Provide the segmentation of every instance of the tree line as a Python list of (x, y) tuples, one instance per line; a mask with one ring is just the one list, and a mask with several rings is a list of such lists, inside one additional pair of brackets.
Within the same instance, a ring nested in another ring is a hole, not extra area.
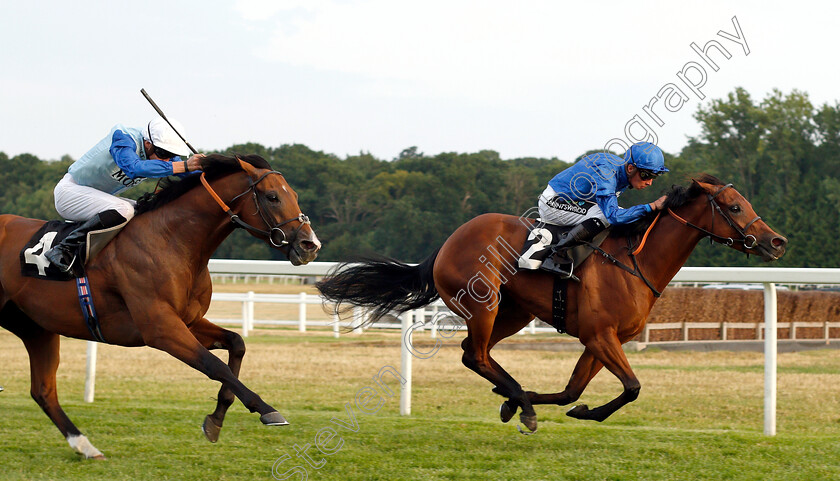
[[(220, 154), (258, 154), (283, 173), (300, 197), (298, 202), (324, 244), (319, 260), (335, 261), (372, 252), (415, 263), (430, 254), (460, 225), (481, 213), (496, 212), (520, 215), (532, 208), (550, 178), (592, 150), (575, 159), (535, 158), (501, 159), (496, 151), (426, 155), (415, 146), (403, 150), (396, 159), (383, 160), (366, 153), (342, 158), (298, 144), (271, 147), (252, 143), (233, 145)], [(735, 185), (770, 226), (790, 239), (788, 253), (777, 265), (791, 267), (838, 267), (840, 258), (840, 103), (814, 106), (806, 93), (795, 90), (787, 94), (776, 90), (757, 102), (744, 89), (738, 88), (725, 97), (700, 106), (694, 115), (702, 130), (677, 154), (666, 153), (666, 163), (672, 172), (659, 178), (652, 188), (641, 191), (627, 190), (619, 200), (624, 207), (654, 200), (673, 184), (687, 184), (692, 176), (705, 171)], [(44, 219), (59, 218), (53, 205), (53, 188), (73, 161), (68, 155), (57, 161), (45, 161), (27, 153), (10, 157), (0, 151), (0, 212)], [(282, 255), (246, 233), (238, 230), (218, 249), (214, 258), (280, 259)], [(760, 261), (703, 241), (687, 263), (696, 266), (760, 265)], [(126, 193), (132, 199), (154, 189), (154, 179)]]

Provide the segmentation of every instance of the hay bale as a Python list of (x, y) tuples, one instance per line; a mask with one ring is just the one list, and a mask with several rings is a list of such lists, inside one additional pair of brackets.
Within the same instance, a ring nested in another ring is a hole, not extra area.
[[(756, 324), (763, 322), (764, 310), (763, 291), (673, 287), (665, 290), (662, 296), (655, 305), (647, 321), (650, 324), (676, 322), (693, 322), (736, 323), (744, 328), (728, 328), (727, 339), (749, 340), (756, 339)], [(778, 322), (840, 322), (840, 292), (808, 291), (778, 291)], [(682, 329), (651, 330), (649, 341), (682, 340)], [(692, 340), (710, 340), (721, 339), (720, 328), (691, 329), (688, 337)], [(795, 331), (798, 339), (817, 339), (823, 337), (823, 328), (799, 328)], [(781, 339), (790, 338), (790, 328), (779, 329), (777, 336)], [(840, 336), (840, 328), (830, 328), (830, 336)]]

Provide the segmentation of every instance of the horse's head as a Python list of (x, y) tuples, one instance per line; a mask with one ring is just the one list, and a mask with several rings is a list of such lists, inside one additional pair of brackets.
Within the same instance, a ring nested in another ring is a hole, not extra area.
[(722, 184), (710, 175), (701, 179), (693, 181), (692, 190), (702, 190), (695, 201), (704, 207), (695, 227), (704, 232), (714, 240), (744, 253), (760, 255), (765, 261), (777, 260), (784, 255), (787, 239), (774, 231), (757, 215), (749, 201), (730, 184)]
[(234, 201), (247, 196), (251, 200), (245, 199), (238, 203), (236, 215), (240, 218), (243, 224), (239, 224), (253, 235), (266, 241), (286, 255), (293, 265), (307, 264), (315, 259), (320, 248), (321, 244), (310, 225), (309, 218), (302, 213), (297, 201), (298, 195), (291, 187), (280, 172), (254, 166), (250, 163), (240, 159), (239, 163), (249, 179), (248, 189), (234, 199)]

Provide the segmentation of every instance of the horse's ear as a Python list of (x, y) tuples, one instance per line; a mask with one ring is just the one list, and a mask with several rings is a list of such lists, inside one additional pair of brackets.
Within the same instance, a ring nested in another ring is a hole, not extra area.
[(692, 183), (696, 185), (701, 188), (707, 192), (711, 193), (713, 189), (714, 186), (711, 184), (699, 181), (693, 178), (691, 179)]
[(256, 168), (252, 165), (250, 163), (246, 162), (241, 159), (237, 157), (237, 159), (239, 162), (241, 167), (249, 176), (254, 177), (256, 176)]

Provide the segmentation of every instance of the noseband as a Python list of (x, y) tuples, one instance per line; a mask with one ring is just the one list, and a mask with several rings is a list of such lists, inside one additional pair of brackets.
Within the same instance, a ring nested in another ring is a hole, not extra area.
[[(310, 223), (309, 219), (305, 214), (300, 213), (295, 217), (282, 221), (273, 225), (273, 226), (260, 207), (260, 200), (257, 194), (256, 187), (261, 181), (271, 174), (283, 175), (277, 171), (268, 171), (252, 182), (246, 190), (232, 199), (231, 203), (249, 192), (252, 192), (256, 210), (269, 230), (262, 230), (250, 225), (245, 222), (227, 206), (209, 184), (206, 179), (205, 174), (202, 172), (200, 179), (203, 185), (210, 195), (220, 206), (225, 213), (229, 215), (230, 219), (236, 226), (258, 235), (265, 236), (274, 247), (282, 247), (287, 245), (294, 241), (298, 233), (303, 226)], [(291, 236), (291, 241), (287, 240), (286, 234), (280, 227), (297, 220), (300, 224), (293, 232)]]
[(710, 241), (716, 241), (728, 246), (738, 243), (743, 244), (745, 249), (754, 249), (757, 245), (757, 240), (755, 235), (745, 233), (756, 221), (760, 220), (760, 216), (756, 216), (743, 227), (738, 226), (724, 210), (720, 206), (715, 200), (718, 195), (728, 188), (732, 187), (731, 183), (723, 186), (713, 194), (707, 194), (708, 199), (712, 210), (712, 229), (714, 229), (714, 220), (717, 212), (741, 237), (740, 239), (734, 239), (730, 237), (723, 237), (691, 223), (679, 216), (670, 209), (668, 209), (669, 214), (682, 224), (700, 231), (710, 238)]

